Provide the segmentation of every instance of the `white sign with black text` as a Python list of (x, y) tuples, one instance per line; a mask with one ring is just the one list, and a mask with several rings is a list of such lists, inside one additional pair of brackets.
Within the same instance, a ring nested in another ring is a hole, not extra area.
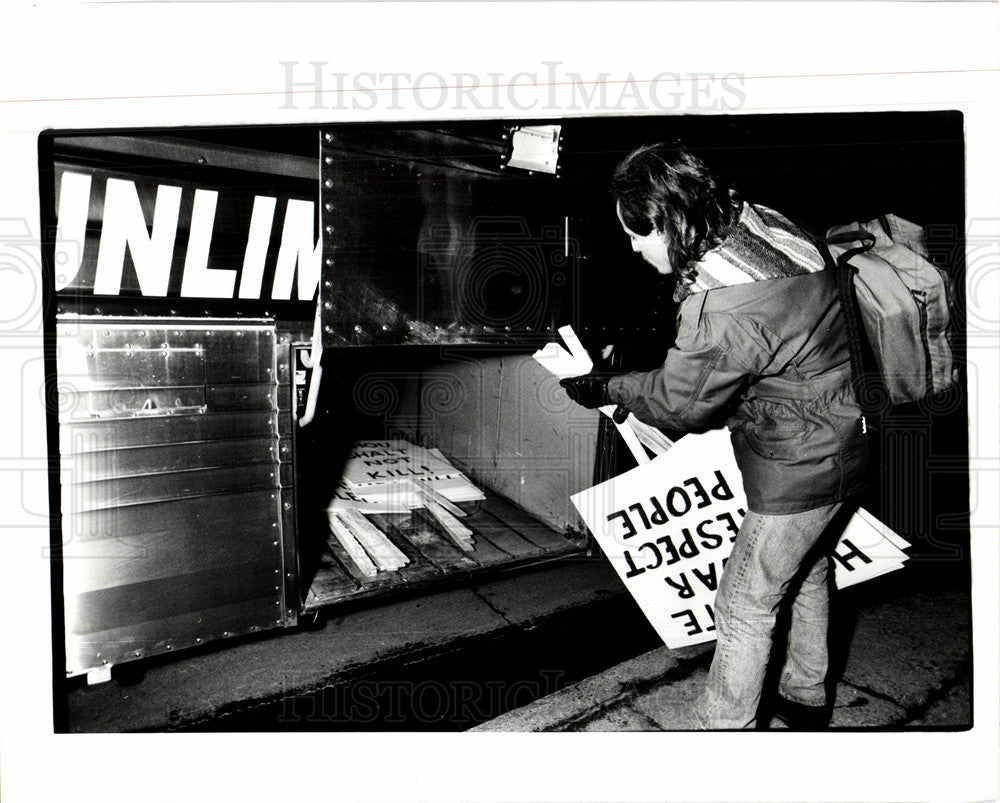
[[(628, 472), (572, 496), (572, 502), (640, 607), (667, 646), (674, 649), (715, 639), (714, 596), (746, 510), (746, 497), (727, 429), (681, 437), (667, 452)], [(899, 569), (907, 557), (901, 550), (910, 544), (862, 509), (851, 520), (833, 552), (836, 585), (841, 588)]]

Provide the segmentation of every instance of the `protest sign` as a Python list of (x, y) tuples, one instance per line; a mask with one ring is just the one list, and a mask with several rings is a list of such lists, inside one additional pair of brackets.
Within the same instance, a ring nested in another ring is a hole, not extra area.
[(911, 545), (864, 509), (859, 509), (848, 523), (832, 554), (835, 583), (838, 588), (844, 588), (882, 575), (901, 568), (907, 557), (903, 550)]
[(446, 476), (455, 472), (455, 468), (446, 460), (426, 449), (401, 439), (358, 441), (354, 443), (343, 473), (343, 479), (350, 486), (360, 488), (383, 484), (400, 479), (416, 479), (424, 477)]
[[(723, 570), (746, 512), (746, 496), (727, 430), (716, 430), (679, 439), (668, 451), (648, 463), (573, 496), (572, 501), (616, 571), (666, 645), (673, 648), (706, 642), (715, 639), (714, 598)], [(840, 588), (898, 569), (906, 558), (900, 548), (909, 544), (864, 510), (856, 513), (834, 550), (835, 579)]]

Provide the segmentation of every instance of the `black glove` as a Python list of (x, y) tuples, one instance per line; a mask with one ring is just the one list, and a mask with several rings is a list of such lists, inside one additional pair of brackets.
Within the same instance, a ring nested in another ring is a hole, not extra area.
[(584, 407), (592, 409), (607, 405), (612, 403), (607, 390), (608, 376), (590, 373), (582, 376), (561, 379), (560, 384), (566, 391), (572, 401)]
[[(578, 377), (566, 378), (560, 381), (560, 385), (565, 389), (571, 400), (580, 405), (592, 409), (615, 403), (608, 394), (607, 387), (609, 376), (592, 373)], [(615, 422), (621, 424), (627, 419), (630, 411), (619, 403), (612, 417)]]

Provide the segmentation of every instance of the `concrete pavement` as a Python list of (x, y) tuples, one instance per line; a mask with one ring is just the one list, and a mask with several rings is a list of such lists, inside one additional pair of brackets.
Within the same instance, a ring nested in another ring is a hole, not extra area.
[[(339, 730), (493, 730), (516, 731), (681, 730), (693, 727), (689, 711), (710, 663), (713, 644), (673, 651), (664, 649), (609, 565), (602, 557), (580, 557), (371, 607), (333, 612), (323, 628), (297, 630), (140, 663), (136, 677), (127, 665), (111, 683), (90, 687), (76, 681), (65, 690), (63, 728), (71, 732)], [(932, 589), (919, 573), (908, 569), (835, 595), (834, 655), (846, 659), (831, 669), (838, 679), (833, 728), (966, 727), (970, 724), (970, 646), (968, 594), (959, 580)]]
[[(971, 659), (967, 592), (955, 590), (908, 590), (902, 584), (875, 580), (870, 587), (840, 592), (841, 626), (833, 632), (834, 650), (847, 657), (842, 666), (833, 667), (837, 681), (831, 729), (848, 728), (898, 729), (923, 727), (962, 730), (971, 726)], [(693, 703), (704, 682), (713, 652), (713, 643), (672, 651), (662, 646), (478, 726), (475, 731), (644, 731), (697, 729), (692, 716)], [(784, 725), (775, 719), (769, 726), (781, 729)]]
[[(405, 683), (415, 667), (429, 666), (443, 655), (453, 665), (462, 661), (462, 654), (494, 644), (521, 644), (526, 635), (549, 626), (565, 627), (578, 610), (591, 622), (606, 610), (617, 619), (628, 616), (631, 603), (609, 563), (598, 557), (578, 556), (516, 572), (484, 578), (470, 586), (453, 587), (361, 608), (332, 609), (323, 627), (279, 631), (243, 641), (217, 642), (204, 648), (115, 668), (113, 681), (89, 687), (78, 677), (57, 692), (56, 705), (64, 711), (56, 730), (75, 732), (117, 732), (202, 729), (292, 729), (287, 701), (315, 695), (361, 677)], [(328, 726), (374, 728), (375, 722), (338, 716)], [(453, 730), (475, 722), (443, 720), (440, 727)], [(526, 688), (512, 700), (526, 702), (532, 689)], [(535, 684), (543, 692), (558, 686), (558, 677), (551, 684)], [(298, 724), (322, 729), (324, 721)], [(483, 713), (499, 713), (486, 706)]]

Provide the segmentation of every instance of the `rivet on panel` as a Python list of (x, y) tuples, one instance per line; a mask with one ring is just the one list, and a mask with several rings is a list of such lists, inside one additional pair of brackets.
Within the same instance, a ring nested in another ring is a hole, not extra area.
[(324, 183), (324, 185), (328, 188), (332, 188), (333, 186), (333, 181), (329, 179), (327, 179)]

